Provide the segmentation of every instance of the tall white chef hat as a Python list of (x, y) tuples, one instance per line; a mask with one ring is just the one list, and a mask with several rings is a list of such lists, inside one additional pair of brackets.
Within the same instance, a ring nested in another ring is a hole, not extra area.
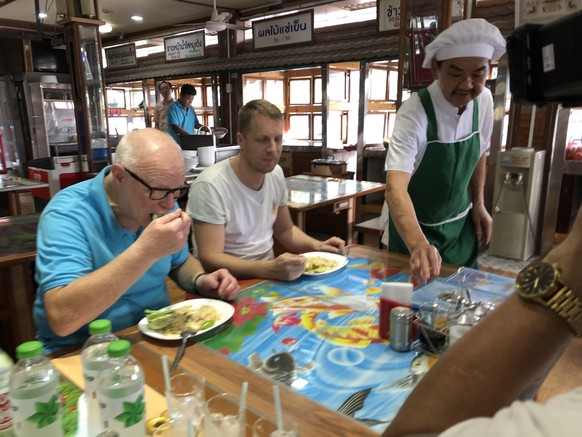
[(423, 64), (423, 68), (430, 68), (432, 59), (439, 61), (453, 58), (464, 57), (481, 57), (496, 61), (506, 52), (506, 41), (497, 27), (491, 24), (484, 19), (478, 18), (458, 21), (442, 32), (429, 44), (425, 48), (425, 58)]

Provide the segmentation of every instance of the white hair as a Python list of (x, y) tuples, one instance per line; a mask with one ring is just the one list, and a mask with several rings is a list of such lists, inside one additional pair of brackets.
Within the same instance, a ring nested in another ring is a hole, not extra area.
[(180, 147), (168, 133), (152, 128), (145, 128), (132, 131), (123, 136), (116, 149), (114, 160), (113, 162), (120, 164), (129, 169), (135, 169), (144, 158), (142, 154), (148, 152), (147, 147), (155, 144), (164, 143), (171, 147), (174, 146), (181, 156), (182, 150)]

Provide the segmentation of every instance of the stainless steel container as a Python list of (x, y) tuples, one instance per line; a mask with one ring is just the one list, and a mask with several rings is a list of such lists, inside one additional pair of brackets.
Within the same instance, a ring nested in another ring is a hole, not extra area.
[(330, 159), (315, 159), (311, 161), (311, 173), (315, 175), (322, 176), (338, 176), (344, 174), (347, 170), (347, 162), (338, 160)]
[(389, 336), (390, 346), (396, 351), (401, 352), (405, 352), (410, 350), (412, 342), (412, 324), (413, 314), (410, 308), (402, 306), (393, 307), (390, 313), (390, 332)]

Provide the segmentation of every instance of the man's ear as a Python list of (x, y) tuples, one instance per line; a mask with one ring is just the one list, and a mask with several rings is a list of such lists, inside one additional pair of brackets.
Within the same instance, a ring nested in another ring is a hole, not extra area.
[(116, 181), (120, 182), (124, 179), (123, 178), (127, 176), (126, 171), (125, 173), (124, 168), (121, 164), (115, 163), (111, 165), (111, 172), (110, 172), (112, 176)]
[(438, 79), (439, 73), (439, 68), (440, 68), (436, 60), (433, 58), (431, 61), (431, 72), (433, 76), (434, 79)]

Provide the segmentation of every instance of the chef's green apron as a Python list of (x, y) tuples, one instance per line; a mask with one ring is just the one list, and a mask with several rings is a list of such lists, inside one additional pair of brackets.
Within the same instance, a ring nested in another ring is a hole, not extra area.
[[(450, 143), (439, 142), (435, 111), (427, 88), (417, 92), (428, 118), (427, 135), (427, 147), (419, 166), (411, 178), (408, 189), (421, 228), (429, 242), (437, 248), (444, 262), (459, 265), (470, 266), (474, 265), (478, 252), (479, 245), (470, 211), (470, 201), (468, 191), (469, 183), (480, 157), (479, 118), (477, 101), (473, 99), (473, 117), (472, 134), (465, 139)], [(391, 220), (389, 226), (389, 250), (407, 254), (408, 250)]]

